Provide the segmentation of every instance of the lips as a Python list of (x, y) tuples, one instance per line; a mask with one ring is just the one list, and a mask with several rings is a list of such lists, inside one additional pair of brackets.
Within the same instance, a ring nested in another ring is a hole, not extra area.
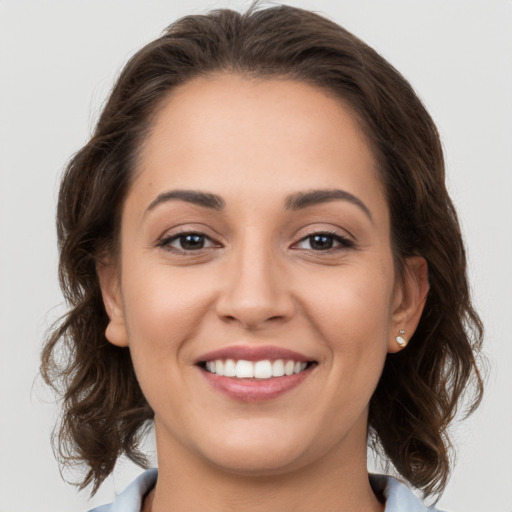
[(250, 401), (261, 401), (273, 399), (299, 385), (311, 372), (318, 363), (302, 354), (277, 347), (259, 347), (233, 346), (207, 353), (201, 356), (196, 362), (206, 380), (217, 390), (235, 400)]
[(300, 362), (309, 362), (311, 359), (300, 353), (290, 350), (273, 346), (259, 346), (257, 347), (237, 345), (220, 349), (206, 353), (196, 360), (195, 364), (215, 360), (227, 360), (227, 359), (252, 361), (269, 360), (273, 361), (278, 359), (299, 361)]

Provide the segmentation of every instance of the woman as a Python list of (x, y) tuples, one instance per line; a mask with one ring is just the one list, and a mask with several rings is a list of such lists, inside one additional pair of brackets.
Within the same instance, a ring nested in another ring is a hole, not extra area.
[[(96, 491), (122, 453), (144, 466), (145, 460), (136, 445), (147, 427), (155, 425), (159, 468), (145, 473), (117, 499), (114, 510), (316, 510), (425, 510), (406, 485), (389, 477), (368, 476), (366, 462), (367, 443), (374, 445), (409, 484), (433, 499), (441, 493), (448, 479), (450, 446), (446, 430), (465, 391), (472, 391), (472, 409), (478, 405), (483, 388), (475, 361), (483, 331), (469, 298), (464, 250), (454, 209), (445, 189), (442, 150), (434, 124), (407, 82), (384, 59), (348, 32), (316, 14), (286, 6), (243, 13), (223, 10), (182, 19), (133, 57), (119, 78), (89, 143), (73, 158), (62, 181), (58, 210), (62, 286), (71, 309), (45, 344), (42, 369), (47, 382), (64, 390), (64, 410), (59, 440), (64, 462), (85, 462), (89, 469), (81, 484)], [(60, 344), (69, 350), (66, 362), (54, 357)]]

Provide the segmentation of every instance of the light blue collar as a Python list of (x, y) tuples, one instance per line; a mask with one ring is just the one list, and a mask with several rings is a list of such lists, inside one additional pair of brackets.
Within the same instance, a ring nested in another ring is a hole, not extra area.
[[(427, 508), (415, 494), (403, 483), (390, 476), (380, 475), (370, 475), (370, 482), (374, 491), (382, 494), (386, 500), (385, 512), (441, 512), (434, 508)], [(113, 503), (95, 508), (89, 512), (140, 512), (144, 496), (153, 488), (156, 483), (158, 472), (157, 468), (152, 468), (139, 475), (124, 491), (117, 496)]]

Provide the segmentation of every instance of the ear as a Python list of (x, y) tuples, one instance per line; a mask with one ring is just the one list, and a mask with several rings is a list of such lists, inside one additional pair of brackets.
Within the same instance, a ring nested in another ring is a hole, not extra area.
[(109, 342), (117, 346), (122, 347), (128, 346), (128, 339), (123, 306), (121, 291), (119, 273), (115, 264), (101, 262), (97, 264), (96, 269), (99, 280), (101, 290), (105, 309), (109, 318), (109, 323), (106, 328), (105, 335)]
[[(399, 277), (395, 286), (391, 327), (391, 331), (388, 342), (388, 352), (393, 353), (397, 352), (404, 348), (414, 333), (420, 320), (424, 307), (429, 288), (428, 273), (428, 265), (425, 259), (419, 255), (405, 259), (403, 276)], [(397, 343), (397, 335), (404, 339), (402, 344)]]

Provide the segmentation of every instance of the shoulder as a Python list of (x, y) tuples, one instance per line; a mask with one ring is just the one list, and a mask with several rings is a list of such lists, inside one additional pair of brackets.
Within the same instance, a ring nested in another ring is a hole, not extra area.
[(386, 505), (385, 512), (443, 512), (433, 507), (427, 507), (412, 491), (406, 484), (390, 476), (380, 475), (370, 475), (370, 481), (374, 491), (382, 494), (386, 501)]
[(116, 496), (114, 502), (97, 507), (88, 512), (140, 512), (143, 498), (155, 485), (157, 478), (157, 468), (152, 468), (139, 475), (123, 492)]

